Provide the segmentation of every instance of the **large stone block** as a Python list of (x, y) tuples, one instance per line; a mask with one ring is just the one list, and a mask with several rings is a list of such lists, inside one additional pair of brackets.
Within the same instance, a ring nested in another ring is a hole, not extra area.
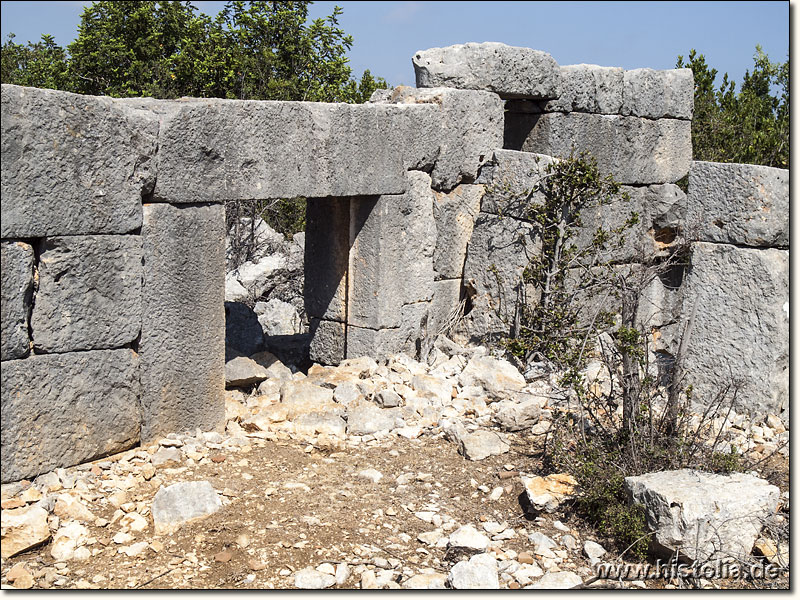
[(337, 365), (346, 358), (347, 328), (345, 323), (334, 321), (329, 321), (311, 318), (310, 325), (310, 331), (311, 339), (309, 353), (310, 360), (318, 363), (330, 365)]
[(443, 88), (419, 89), (400, 85), (388, 94), (374, 94), (371, 102), (395, 104), (398, 108), (417, 105), (437, 107), (437, 120), (430, 121), (428, 116), (418, 123), (410, 121), (424, 115), (406, 111), (400, 114), (406, 117), (406, 123), (398, 129), (396, 143), (405, 148), (405, 162), (408, 168), (430, 171), (433, 185), (436, 190), (451, 190), (460, 182), (470, 183), (475, 180), (480, 164), (492, 149), (502, 146), (503, 134), (503, 104), (496, 94), (480, 91)]
[(433, 260), (437, 279), (461, 278), (468, 244), (471, 236), (475, 220), (480, 210), (484, 187), (483, 185), (459, 185), (450, 193), (438, 192), (434, 193), (433, 213), (436, 226), (436, 239)]
[(154, 193), (155, 199), (176, 203), (215, 202), (234, 199), (312, 197), (333, 197), (403, 193), (406, 189), (402, 149), (391, 142), (401, 134), (395, 130), (403, 123), (396, 108), (372, 104), (354, 105), (304, 102), (248, 101), (210, 99), (183, 104), (173, 116), (165, 118), (160, 135), (158, 161), (159, 174)]
[(561, 157), (569, 156), (572, 151), (587, 151), (595, 157), (603, 174), (613, 174), (616, 180), (625, 184), (655, 184), (676, 182), (688, 173), (691, 163), (691, 121), (668, 119), (655, 120), (635, 117), (575, 113), (514, 114), (516, 121), (506, 126), (505, 148)]
[(138, 442), (140, 417), (139, 400), (139, 357), (130, 349), (32, 356), (26, 359), (3, 362), (0, 378), (2, 382), (2, 482), (32, 477), (59, 467), (67, 467), (127, 449)]
[(142, 314), (142, 241), (140, 236), (126, 235), (93, 235), (89, 236), (70, 236), (46, 238), (41, 245), (39, 261), (39, 286), (31, 318), (31, 326), (35, 351), (43, 353), (119, 348), (134, 341), (140, 333)]
[(399, 196), (382, 196), (376, 199), (354, 199), (352, 207), (350, 265), (348, 274), (347, 325), (377, 329), (399, 327), (402, 321), (400, 311), (403, 305), (423, 301), (429, 301), (433, 293), (433, 255), (436, 244), (436, 227), (433, 216), (433, 193), (430, 188), (430, 177), (421, 171), (408, 172), (409, 191)]
[(541, 204), (546, 200), (540, 187), (542, 179), (548, 172), (548, 166), (557, 160), (549, 156), (526, 152), (496, 149), (482, 167), (477, 182), (485, 184), (485, 191), (481, 203), (481, 212), (523, 219), (528, 219), (527, 208), (532, 205)]
[(510, 46), (496, 42), (457, 44), (443, 48), (433, 48), (417, 52), (412, 59), (416, 76), (416, 85), (421, 88), (444, 87), (492, 91), (504, 98), (520, 98), (541, 99), (556, 98), (560, 96), (561, 76), (556, 61), (547, 53), (527, 48)]
[(739, 378), (745, 380), (745, 387), (737, 395), (736, 411), (757, 416), (780, 413), (788, 405), (789, 341), (789, 252), (776, 249), (750, 249), (721, 244), (695, 243), (692, 247), (690, 266), (683, 285), (683, 300), (681, 313), (684, 319), (690, 318), (696, 304), (696, 313), (692, 324), (683, 367), (686, 375), (686, 384), (693, 386), (693, 400), (701, 406), (708, 405), (722, 387)]
[(789, 247), (789, 170), (756, 165), (714, 163), (713, 162), (693, 162), (689, 175), (689, 197), (687, 217), (687, 225), (697, 229), (695, 234), (698, 240), (751, 246), (770, 246)]
[(625, 71), (624, 78), (623, 101), (620, 114), (656, 119), (665, 118), (684, 119), (691, 120), (694, 106), (694, 80), (692, 70), (688, 68), (681, 69), (657, 70), (644, 68)]
[(225, 314), (224, 310), (225, 236), (224, 206), (220, 205), (204, 206), (176, 206), (165, 204), (145, 204), (142, 230), (144, 258), (143, 318), (140, 346), (142, 366), (142, 440), (150, 440), (159, 435), (201, 428), (211, 429), (224, 423)]
[(305, 311), (310, 317), (345, 322), (347, 313), (347, 275), (349, 264), (351, 237), (351, 202), (375, 202), (375, 199), (328, 198), (322, 199), (308, 198), (306, 208), (306, 227), (304, 293)]
[(4, 241), (0, 244), (2, 293), (0, 298), (0, 361), (26, 357), (30, 350), (30, 342), (28, 330), (33, 287), (34, 267), (34, 252), (31, 245), (19, 241)]
[(546, 112), (583, 112), (603, 114), (619, 114), (623, 104), (623, 69), (616, 67), (605, 67), (587, 64), (561, 66), (560, 70), (562, 83), (560, 96), (556, 99), (548, 101), (544, 108)]
[(347, 345), (346, 350), (347, 358), (355, 358), (367, 356), (380, 360), (397, 353), (404, 353), (414, 357), (419, 357), (433, 338), (431, 307), (431, 302), (419, 302), (402, 306), (399, 310), (400, 326), (391, 328), (374, 329), (347, 325)]
[(142, 195), (150, 192), (155, 181), (154, 160), (159, 124), (154, 115), (108, 98), (2, 84), (2, 155), (0, 205), (3, 216), (0, 231), (3, 237), (34, 237), (106, 233), (127, 233), (141, 226), (142, 216), (141, 207)]

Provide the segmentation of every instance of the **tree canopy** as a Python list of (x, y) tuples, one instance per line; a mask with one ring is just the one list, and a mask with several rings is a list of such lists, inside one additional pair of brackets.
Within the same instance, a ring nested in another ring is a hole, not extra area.
[(736, 84), (725, 73), (719, 87), (715, 86), (717, 71), (706, 64), (705, 57), (692, 49), (687, 63), (681, 55), (677, 61), (677, 68), (687, 67), (693, 70), (695, 84), (692, 141), (695, 160), (757, 164), (785, 168), (789, 167), (789, 60), (783, 63), (772, 63), (760, 46), (756, 46), (753, 70), (746, 72), (739, 93), (736, 92)]
[(17, 45), (11, 33), (2, 46), (2, 82), (89, 94), (119, 97), (151, 96), (157, 98), (176, 98), (181, 96), (250, 99), (365, 102), (376, 88), (388, 87), (383, 79), (373, 77), (367, 69), (359, 80), (353, 78), (346, 54), (354, 40), (339, 27), (340, 8), (336, 6), (329, 16), (308, 22), (308, 1), (228, 1), (221, 12), (213, 18), (200, 12), (188, 1), (123, 1), (96, 1), (84, 9), (76, 38), (66, 49), (57, 45), (51, 36), (43, 35), (40, 42)]

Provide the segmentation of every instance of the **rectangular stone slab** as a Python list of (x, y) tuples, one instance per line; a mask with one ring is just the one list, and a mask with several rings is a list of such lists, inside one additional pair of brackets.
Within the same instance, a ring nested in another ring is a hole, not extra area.
[(698, 240), (752, 246), (766, 246), (789, 247), (789, 171), (760, 165), (730, 164), (694, 161), (689, 174), (689, 192), (687, 218), (688, 224), (695, 229)]
[(30, 238), (47, 236), (129, 232), (141, 226), (141, 194), (150, 192), (156, 176), (153, 171), (159, 121), (151, 114), (108, 98), (2, 84), (2, 163), (0, 167), (0, 209), (3, 215), (0, 231), (2, 237)]
[(346, 358), (346, 323), (310, 318), (310, 327), (311, 340), (309, 354), (311, 360), (318, 363), (330, 365), (337, 365)]
[(687, 174), (691, 165), (691, 122), (687, 120), (667, 119), (655, 120), (635, 117), (573, 113), (532, 114), (512, 113), (507, 114), (505, 148), (567, 158), (574, 147), (576, 152), (587, 151), (595, 158), (603, 174), (612, 174), (618, 182), (626, 184), (647, 184), (674, 183)]
[(143, 315), (140, 348), (142, 364), (142, 440), (147, 441), (170, 432), (194, 431), (197, 426), (208, 431), (224, 424), (225, 314), (224, 310), (225, 236), (224, 207), (220, 205), (200, 206), (176, 206), (165, 204), (145, 204), (142, 230), (144, 259)]
[(138, 336), (141, 328), (142, 306), (142, 241), (139, 235), (93, 235), (89, 236), (70, 236), (46, 238), (40, 246), (39, 267), (39, 286), (31, 318), (31, 324), (35, 351), (42, 353), (65, 352), (80, 350), (120, 348), (134, 341)]
[(58, 467), (67, 467), (125, 450), (138, 442), (140, 427), (139, 392), (139, 356), (129, 349), (32, 356), (21, 360), (4, 361), (0, 375), (2, 395), (2, 482), (34, 477)]
[(25, 357), (30, 352), (29, 325), (34, 273), (34, 252), (32, 246), (20, 241), (3, 241), (0, 245), (0, 253), (2, 264), (0, 271), (2, 293), (0, 303), (0, 322), (1, 330), (0, 345), (0, 361)]
[(303, 102), (249, 101), (210, 99), (183, 104), (173, 115), (165, 117), (159, 139), (158, 175), (153, 199), (174, 203), (219, 202), (226, 200), (307, 197), (332, 197), (404, 193), (405, 185), (402, 149), (391, 143), (399, 120), (396, 109), (374, 104), (357, 105)]

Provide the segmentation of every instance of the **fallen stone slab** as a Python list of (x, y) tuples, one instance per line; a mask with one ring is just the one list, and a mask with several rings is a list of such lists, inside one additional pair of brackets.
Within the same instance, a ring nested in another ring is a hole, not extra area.
[(776, 512), (780, 495), (779, 489), (765, 480), (743, 473), (720, 475), (684, 469), (683, 470), (659, 472), (625, 479), (625, 488), (632, 502), (643, 505), (648, 528), (654, 533), (654, 547), (662, 552), (671, 554), (678, 552), (690, 559), (702, 562), (716, 558), (747, 559), (767, 518)]
[(195, 481), (178, 483), (166, 487), (161, 487), (154, 497), (151, 509), (156, 534), (161, 535), (173, 533), (185, 523), (196, 521), (215, 513), (222, 507), (221, 499), (210, 483), (206, 481)]
[(42, 544), (50, 539), (50, 531), (47, 520), (49, 512), (37, 505), (11, 509), (3, 509), (0, 515), (2, 534), (2, 544), (0, 544), (3, 559), (9, 558)]
[(479, 430), (471, 433), (466, 431), (463, 426), (457, 425), (448, 430), (448, 437), (458, 444), (458, 452), (470, 460), (475, 461), (482, 460), (491, 456), (503, 454), (509, 451), (510, 446), (502, 436), (497, 432), (485, 430)]
[(268, 371), (261, 365), (249, 358), (245, 357), (237, 357), (225, 363), (225, 380), (226, 388), (231, 387), (243, 387), (255, 384), (265, 380), (269, 377)]
[(545, 99), (559, 97), (561, 90), (561, 75), (556, 61), (546, 52), (494, 42), (460, 44), (442, 48), (434, 48), (416, 52), (413, 58), (417, 88), (444, 87), (492, 91), (506, 99), (511, 98)]
[(691, 223), (698, 241), (712, 242), (761, 247), (789, 247), (789, 171), (765, 166), (694, 161), (689, 174), (689, 190), (687, 222)]
[(26, 357), (30, 352), (29, 321), (33, 288), (34, 268), (34, 251), (32, 245), (19, 241), (3, 241), (0, 245), (1, 268), (0, 273), (2, 292), (0, 303), (0, 360), (9, 360)]

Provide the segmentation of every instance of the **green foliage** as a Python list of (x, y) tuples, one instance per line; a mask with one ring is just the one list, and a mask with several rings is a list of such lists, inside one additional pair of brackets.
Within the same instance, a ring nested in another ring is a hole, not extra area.
[(692, 141), (695, 160), (757, 164), (785, 168), (789, 166), (789, 60), (783, 63), (772, 63), (760, 46), (756, 46), (753, 69), (745, 74), (740, 91), (736, 93), (736, 85), (725, 73), (718, 88), (714, 85), (718, 70), (708, 67), (703, 55), (691, 49), (688, 62), (680, 55), (675, 66), (692, 68), (695, 82)]
[(97, 1), (85, 8), (76, 40), (66, 50), (55, 44), (51, 36), (43, 36), (42, 41), (24, 46), (14, 43), (13, 33), (2, 46), (2, 82), (58, 89), (86, 94), (120, 97), (152, 96), (156, 98), (199, 97), (269, 100), (298, 100), (357, 103), (366, 101), (375, 89), (387, 87), (386, 81), (365, 71), (360, 80), (352, 79), (346, 55), (354, 40), (339, 27), (340, 8), (336, 7), (329, 16), (308, 22), (308, 2), (280, 1), (229, 1), (215, 19), (203, 14), (188, 1), (123, 1)]

